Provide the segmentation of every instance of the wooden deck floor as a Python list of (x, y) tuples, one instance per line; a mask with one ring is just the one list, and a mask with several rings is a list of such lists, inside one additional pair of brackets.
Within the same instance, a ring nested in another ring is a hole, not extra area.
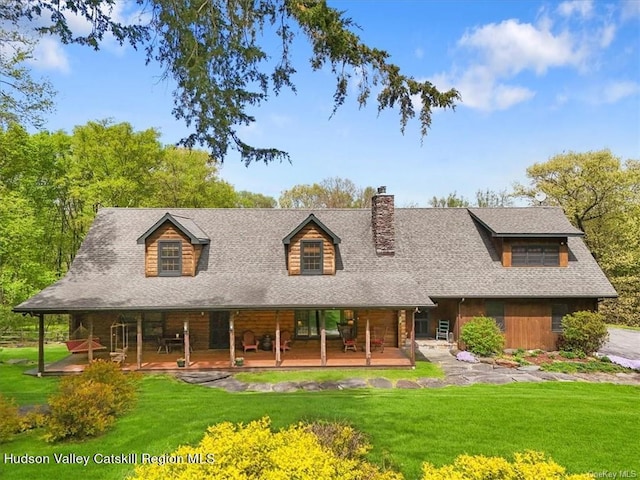
[[(178, 369), (176, 361), (179, 357), (183, 357), (183, 352), (175, 351), (168, 353), (144, 350), (142, 354), (141, 371), (210, 370), (223, 369), (227, 371), (230, 367), (230, 352), (226, 350), (198, 350), (191, 353), (190, 366)], [(281, 354), (281, 369), (312, 368), (321, 367), (320, 350), (318, 342), (296, 342), (291, 349)], [(366, 366), (366, 353), (360, 349), (356, 352), (350, 351), (344, 352), (340, 344), (328, 342), (327, 349), (327, 367), (353, 368)], [(385, 347), (384, 352), (378, 350), (371, 352), (371, 367), (382, 367), (405, 368), (412, 366), (407, 352), (399, 348)], [(244, 352), (240, 349), (236, 349), (236, 358), (240, 357), (244, 358), (244, 365), (236, 368), (251, 369), (276, 368), (275, 352), (261, 350)], [(57, 362), (45, 366), (45, 374), (64, 374), (81, 372), (88, 363), (88, 354), (73, 354)], [(123, 365), (124, 370), (137, 370), (135, 346), (129, 353)], [(95, 352), (94, 358), (109, 359), (109, 352)]]

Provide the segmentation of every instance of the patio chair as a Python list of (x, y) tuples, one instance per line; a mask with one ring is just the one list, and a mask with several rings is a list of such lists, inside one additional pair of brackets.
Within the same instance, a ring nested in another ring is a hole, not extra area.
[(246, 352), (249, 350), (253, 350), (256, 352), (258, 351), (259, 341), (252, 330), (248, 330), (243, 333), (242, 347), (243, 345), (243, 351)]
[(163, 349), (166, 354), (170, 353), (169, 352), (169, 346), (165, 339), (161, 336), (157, 335), (159, 336), (156, 336), (156, 341), (158, 348), (157, 353), (162, 353)]
[(436, 332), (435, 338), (436, 340), (441, 339), (447, 340), (448, 342), (449, 332), (449, 321), (447, 320), (439, 320), (438, 325)]
[(350, 327), (342, 326), (337, 326), (342, 340), (345, 354), (348, 350), (352, 350), (357, 353), (357, 346), (356, 339), (352, 335), (352, 331)]
[(387, 327), (385, 327), (381, 336), (377, 336), (376, 333), (376, 329), (374, 329), (374, 336), (372, 340), (371, 341), (371, 349), (380, 348), (382, 354), (384, 351), (384, 346), (385, 338), (387, 331)]
[[(280, 350), (284, 352), (285, 351), (290, 350), (291, 341), (292, 341), (290, 332), (286, 330), (285, 330), (281, 332), (280, 337)], [(275, 341), (273, 341), (272, 346), (272, 350), (275, 351), (276, 349), (276, 345)]]

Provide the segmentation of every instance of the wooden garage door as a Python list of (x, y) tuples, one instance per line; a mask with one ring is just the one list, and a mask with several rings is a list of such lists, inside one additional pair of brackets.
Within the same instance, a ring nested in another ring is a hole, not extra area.
[(505, 307), (505, 320), (506, 348), (517, 348), (532, 349), (555, 350), (556, 339), (556, 335), (551, 332), (551, 304), (547, 303), (508, 303)]

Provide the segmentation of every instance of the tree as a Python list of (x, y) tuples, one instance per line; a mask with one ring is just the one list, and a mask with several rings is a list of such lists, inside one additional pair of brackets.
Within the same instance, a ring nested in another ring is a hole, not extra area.
[(487, 189), (485, 190), (478, 190), (476, 193), (476, 206), (481, 207), (508, 207), (513, 205), (513, 195), (505, 190), (501, 190), (497, 192)]
[(534, 164), (526, 170), (532, 186), (515, 185), (516, 195), (533, 199), (538, 192), (545, 192), (548, 204), (561, 206), (574, 225), (584, 232), (589, 222), (599, 219), (619, 210), (631, 200), (631, 195), (637, 195), (637, 167), (633, 168), (634, 162), (630, 162), (627, 170), (623, 169), (621, 160), (608, 150), (602, 150), (583, 153), (571, 152), (554, 156), (546, 162)]
[(246, 191), (240, 191), (236, 193), (236, 207), (243, 208), (273, 208), (277, 207), (278, 203), (276, 199), (272, 197), (257, 193)]
[(38, 128), (44, 124), (43, 114), (49, 113), (54, 108), (53, 99), (55, 92), (49, 81), (42, 79), (38, 81), (34, 80), (25, 66), (25, 61), (32, 57), (33, 47), (33, 41), (16, 30), (6, 30), (0, 22), (0, 128), (6, 128), (12, 123), (30, 124)]
[(435, 196), (428, 202), (431, 207), (450, 208), (465, 208), (471, 206), (468, 200), (461, 196), (459, 197), (456, 191), (447, 195), (447, 197), (441, 197), (439, 198)]
[(172, 147), (164, 148), (160, 162), (151, 173), (150, 182), (152, 193), (142, 200), (141, 206), (164, 207), (199, 208), (216, 207), (235, 207), (237, 199), (233, 186), (219, 179), (217, 165), (210, 161), (208, 154), (203, 151)]
[[(156, 61), (163, 67), (165, 76), (176, 82), (173, 114), (195, 130), (180, 142), (186, 147), (205, 146), (213, 158), (223, 160), (230, 148), (237, 149), (246, 165), (258, 160), (268, 163), (276, 159), (289, 159), (288, 153), (276, 148), (253, 147), (239, 137), (238, 128), (256, 121), (248, 110), (265, 102), (271, 92), (277, 95), (285, 87), (295, 90), (290, 50), (296, 35), (304, 35), (312, 46), (311, 66), (315, 71), (329, 65), (336, 82), (333, 103), (333, 112), (345, 102), (352, 83), (358, 90), (357, 103), (365, 107), (374, 86), (378, 88), (378, 110), (399, 108), (401, 132), (416, 114), (412, 99), (420, 97), (421, 105), (418, 115), (423, 139), (431, 125), (433, 108), (454, 108), (461, 95), (454, 89), (442, 93), (429, 81), (420, 82), (401, 73), (400, 68), (389, 61), (389, 53), (364, 44), (354, 32), (356, 24), (342, 12), (328, 6), (324, 0), (205, 0), (198, 2), (167, 0), (137, 0), (144, 13), (135, 24), (121, 24), (112, 16), (115, 0), (69, 0), (64, 2), (7, 0), (0, 8), (0, 18), (15, 18), (50, 22), (36, 30), (59, 36), (63, 42), (83, 44), (98, 49), (105, 34), (109, 33), (122, 43), (127, 41), (146, 50), (147, 62)], [(87, 35), (74, 32), (68, 16), (78, 15), (92, 26)], [(277, 45), (277, 50), (267, 52), (267, 45)]]
[(545, 204), (561, 206), (571, 223), (585, 233), (585, 241), (619, 294), (618, 300), (605, 300), (602, 310), (608, 322), (640, 325), (640, 162), (633, 160), (623, 161), (607, 150), (582, 153), (571, 152), (555, 156), (543, 163), (537, 163), (527, 169), (527, 175), (531, 181), (530, 187), (515, 185), (516, 195), (532, 199), (538, 191), (547, 194)]
[(365, 208), (371, 206), (371, 199), (376, 190), (372, 187), (358, 188), (351, 180), (338, 177), (331, 177), (321, 181), (320, 184), (315, 183), (310, 185), (297, 185), (288, 190), (284, 191), (279, 198), (279, 205), (283, 208)]

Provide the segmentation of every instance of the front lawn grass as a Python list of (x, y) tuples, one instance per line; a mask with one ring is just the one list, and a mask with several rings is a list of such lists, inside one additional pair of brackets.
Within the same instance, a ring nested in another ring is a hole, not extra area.
[[(2, 347), (0, 351), (0, 393), (15, 400), (18, 405), (46, 404), (48, 396), (56, 391), (58, 381), (58, 377), (49, 377), (41, 378), (25, 375), (24, 372), (37, 367), (37, 347)], [(51, 363), (70, 355), (64, 344), (50, 344), (45, 347), (45, 363)], [(25, 360), (28, 362), (15, 364), (7, 363), (11, 360)]]
[[(513, 452), (529, 449), (544, 451), (572, 472), (603, 471), (640, 471), (636, 442), (640, 435), (638, 416), (639, 387), (605, 384), (545, 382), (537, 384), (481, 385), (414, 390), (390, 389), (367, 389), (317, 392), (232, 394), (221, 390), (186, 384), (166, 375), (145, 375), (142, 380), (138, 404), (132, 412), (119, 419), (115, 427), (104, 436), (87, 441), (52, 445), (44, 443), (37, 431), (18, 435), (12, 442), (0, 445), (0, 459), (8, 453), (38, 455), (51, 459), (49, 465), (0, 465), (4, 479), (37, 479), (86, 477), (93, 479), (123, 479), (133, 468), (129, 465), (95, 463), (102, 458), (93, 455), (118, 455), (131, 453), (168, 454), (181, 444), (195, 444), (201, 439), (207, 427), (220, 421), (245, 422), (268, 415), (275, 429), (301, 420), (334, 419), (349, 422), (369, 436), (374, 448), (371, 454), (371, 461), (395, 466), (409, 479), (419, 479), (421, 463), (426, 460), (438, 465), (449, 463), (460, 453), (511, 456)], [(54, 464), (54, 454), (90, 455), (89, 466)], [(0, 366), (0, 377), (7, 366)]]
[(250, 383), (274, 383), (288, 381), (338, 381), (353, 378), (369, 379), (374, 378), (385, 378), (393, 382), (402, 379), (415, 379), (427, 377), (438, 378), (444, 378), (443, 370), (435, 364), (425, 361), (417, 361), (414, 369), (367, 369), (363, 368), (343, 369), (318, 369), (308, 370), (274, 371), (242, 372), (235, 375), (238, 380)]

